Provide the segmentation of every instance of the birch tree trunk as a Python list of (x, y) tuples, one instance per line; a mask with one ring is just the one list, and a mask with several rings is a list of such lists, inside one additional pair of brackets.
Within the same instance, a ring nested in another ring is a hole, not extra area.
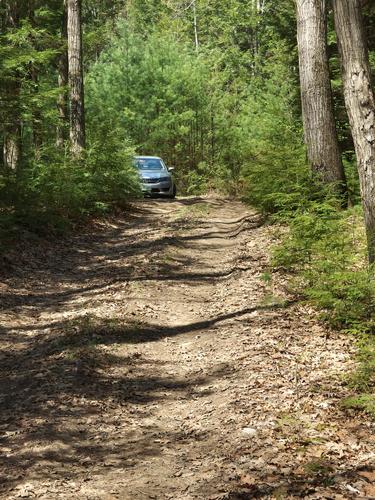
[(68, 0), (67, 4), (68, 8), (67, 23), (68, 45), (68, 63), (69, 77), (70, 99), (70, 131), (71, 151), (75, 156), (79, 156), (85, 147), (85, 123), (84, 94), (82, 44), (81, 7), (81, 0)]
[(199, 51), (199, 44), (198, 25), (197, 13), (196, 4), (196, 0), (194, 0), (192, 5), (193, 11), (193, 15), (194, 33), (195, 43), (195, 47), (197, 54)]
[(374, 93), (371, 82), (371, 75), (361, 8), (362, 0), (334, 0), (334, 17), (341, 61), (345, 100), (354, 142), (357, 160), (368, 245), (369, 263), (375, 263), (375, 102)]
[(325, 183), (338, 183), (342, 192), (346, 192), (346, 182), (338, 140), (335, 122), (327, 52), (327, 27), (326, 0), (296, 0), (297, 14), (297, 29), (301, 93), (303, 120), (305, 141), (307, 148), (308, 158), (313, 174)]
[(60, 91), (57, 103), (59, 118), (59, 123), (56, 132), (56, 145), (59, 147), (63, 147), (66, 139), (66, 131), (68, 128), (69, 117), (68, 108), (67, 89), (68, 85), (68, 64), (67, 41), (67, 23), (66, 0), (63, 1), (63, 12), (61, 24), (61, 36), (62, 52), (58, 61), (58, 84)]

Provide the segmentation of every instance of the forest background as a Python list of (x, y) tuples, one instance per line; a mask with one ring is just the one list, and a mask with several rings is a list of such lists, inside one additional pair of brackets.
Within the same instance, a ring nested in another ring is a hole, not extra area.
[[(85, 83), (86, 146), (81, 156), (72, 154), (69, 144), (68, 82), (64, 75), (67, 55), (64, 5), (61, 0), (0, 2), (0, 141), (5, 152), (0, 158), (0, 245), (4, 249), (25, 232), (45, 237), (63, 232), (84, 217), (105, 214), (140, 195), (139, 181), (132, 167), (134, 153), (162, 155), (168, 165), (175, 167), (179, 191), (189, 194), (202, 194), (214, 189), (244, 199), (271, 220), (289, 225), (273, 255), (273, 265), (290, 273), (290, 292), (315, 304), (332, 327), (346, 330), (359, 338), (360, 367), (352, 381), (360, 395), (346, 403), (375, 414), (374, 384), (375, 360), (375, 290), (372, 268), (367, 266), (365, 237), (355, 153), (345, 106), (338, 50), (332, 12), (328, 16), (328, 52), (336, 122), (348, 186), (349, 208), (344, 208), (336, 192), (313, 179), (307, 159), (302, 127), (295, 4), (290, 0), (245, 1), (241, 0), (116, 0), (83, 0), (82, 7)], [(369, 2), (363, 9), (372, 70), (375, 70), (375, 7)]]

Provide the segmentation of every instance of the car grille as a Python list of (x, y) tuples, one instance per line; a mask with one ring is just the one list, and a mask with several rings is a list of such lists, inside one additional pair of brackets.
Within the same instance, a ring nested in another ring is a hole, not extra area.
[(148, 184), (153, 184), (161, 182), (165, 182), (169, 181), (170, 178), (168, 177), (162, 177), (160, 178), (143, 178), (142, 181), (143, 183)]
[(154, 184), (160, 182), (160, 179), (156, 178), (143, 178), (142, 181), (143, 183), (150, 184)]

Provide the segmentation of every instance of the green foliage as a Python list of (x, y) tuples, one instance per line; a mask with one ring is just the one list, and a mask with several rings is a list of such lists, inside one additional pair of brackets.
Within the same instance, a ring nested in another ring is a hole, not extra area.
[(262, 77), (254, 80), (248, 91), (248, 97), (245, 101), (239, 115), (238, 128), (240, 136), (239, 142), (239, 153), (242, 165), (241, 172), (245, 188), (245, 199), (264, 213), (270, 213), (296, 209), (302, 201), (310, 196), (311, 188), (311, 178), (302, 141), (302, 126), (294, 111), (295, 95), (295, 88), (293, 79), (287, 70), (290, 56), (287, 52), (287, 47), (280, 41), (274, 44), (272, 54), (263, 67), (263, 72), (268, 75), (266, 80)]
[[(88, 146), (82, 158), (78, 160), (70, 156), (68, 142), (64, 150), (56, 146), (56, 128), (59, 122), (56, 103), (62, 89), (57, 87), (57, 58), (65, 47), (61, 40), (62, 4), (56, 0), (51, 0), (45, 4), (34, 2), (33, 9), (20, 6), (18, 13), (21, 18), (5, 28), (0, 37), (0, 85), (2, 89), (0, 112), (0, 138), (17, 133), (14, 129), (14, 124), (22, 125), (22, 135), (18, 138), (22, 146), (20, 159), (14, 172), (0, 167), (0, 231), (4, 234), (15, 232), (21, 226), (37, 232), (64, 230), (71, 221), (90, 214), (107, 212), (115, 205), (123, 204), (130, 198), (140, 195), (139, 180), (131, 164), (134, 150), (124, 132), (117, 129), (107, 116), (96, 124), (87, 123)], [(115, 16), (114, 10), (121, 8), (122, 2), (115, 3), (102, 1), (102, 12), (96, 3), (87, 2), (84, 7), (84, 15), (86, 22), (86, 36), (98, 38), (93, 52), (102, 48), (104, 42), (94, 35), (105, 15), (104, 10), (111, 17)], [(106, 39), (111, 38), (107, 28)]]
[(359, 368), (354, 377), (352, 377), (350, 381), (352, 386), (363, 391), (368, 391), (375, 386), (375, 335), (361, 335), (358, 340), (359, 356), (358, 355), (359, 364)]
[(310, 202), (299, 208), (289, 219), (289, 230), (282, 243), (274, 250), (274, 265), (285, 268), (294, 274), (294, 291), (314, 305), (321, 313), (321, 318), (329, 323), (334, 328), (343, 330), (359, 337), (358, 348), (358, 369), (350, 376), (350, 383), (356, 394), (342, 402), (344, 407), (359, 409), (375, 416), (375, 327), (375, 278), (373, 270), (366, 267), (366, 245), (361, 211), (358, 207), (344, 212), (339, 210), (334, 200), (329, 198), (325, 201)]
[(137, 145), (139, 153), (161, 155), (170, 166), (177, 166), (177, 175), (183, 180), (194, 176), (191, 172), (207, 155), (208, 143), (205, 139), (209, 133), (209, 102), (208, 89), (209, 75), (208, 68), (182, 45), (176, 42), (169, 36), (151, 36), (146, 40), (131, 32), (125, 22), (118, 25), (118, 34), (107, 51), (103, 53), (98, 63), (93, 66), (87, 79), (88, 118), (93, 127), (101, 126), (102, 121), (110, 119), (112, 126), (118, 128)]
[[(345, 329), (352, 332), (365, 332), (373, 331), (375, 326), (375, 284), (373, 276), (364, 266), (365, 258), (365, 243), (363, 234), (358, 230), (361, 226), (361, 214), (356, 210), (345, 212), (339, 211), (333, 200), (322, 202), (312, 202), (296, 211), (289, 224), (289, 232), (282, 243), (274, 252), (274, 264), (297, 273), (296, 285), (298, 290), (316, 306), (323, 311), (322, 317), (330, 322), (333, 327)], [(361, 242), (360, 248), (357, 242)]]
[[(89, 120), (95, 127), (110, 117), (113, 126), (122, 130), (136, 146), (139, 154), (158, 154), (166, 160), (167, 164), (175, 166), (180, 186), (190, 193), (212, 188), (220, 188), (237, 195), (245, 184), (249, 201), (259, 206), (263, 203), (265, 211), (277, 202), (274, 197), (276, 183), (280, 192), (287, 194), (291, 185), (305, 181), (307, 175), (300, 123), (294, 116), (294, 106), (296, 95), (293, 78), (289, 76), (287, 67), (290, 61), (287, 46), (279, 40), (269, 42), (270, 52), (258, 67), (258, 76), (251, 75), (256, 67), (254, 54), (245, 64), (239, 47), (235, 53), (227, 51), (219, 58), (214, 42), (218, 35), (210, 32), (202, 34), (202, 49), (198, 56), (187, 37), (178, 38), (167, 30), (162, 33), (155, 28), (146, 38), (135, 30), (131, 22), (121, 21), (117, 26), (115, 36), (96, 64), (92, 66), (87, 79), (88, 109)], [(223, 9), (221, 21), (228, 29), (236, 12)], [(231, 38), (228, 31), (220, 36), (221, 44), (229, 49)], [(264, 169), (274, 181), (268, 184), (268, 195), (264, 196)], [(216, 15), (203, 3), (200, 12), (202, 16)], [(234, 69), (233, 65), (240, 65), (241, 72)], [(278, 171), (285, 172), (283, 177), (278, 176)]]
[(118, 144), (117, 133), (107, 134), (105, 141), (93, 142), (81, 159), (72, 159), (68, 151), (62, 152), (53, 147), (43, 149), (40, 159), (34, 159), (17, 174), (11, 174), (4, 178), (0, 190), (1, 205), (0, 210), (0, 225), (5, 226), (12, 224), (17, 226), (21, 225), (37, 232), (47, 232), (65, 229), (68, 222), (92, 214), (106, 212), (116, 205), (125, 205), (128, 199), (141, 195), (138, 177), (132, 165), (133, 149), (125, 143)]
[(341, 402), (345, 408), (354, 408), (366, 412), (375, 418), (375, 338), (373, 334), (371, 335), (360, 335), (358, 341), (358, 369), (349, 377), (349, 386), (357, 393)]
[(342, 403), (342, 407), (347, 408), (354, 409), (363, 411), (375, 418), (375, 398), (374, 394), (369, 394), (363, 393), (359, 395), (346, 398)]

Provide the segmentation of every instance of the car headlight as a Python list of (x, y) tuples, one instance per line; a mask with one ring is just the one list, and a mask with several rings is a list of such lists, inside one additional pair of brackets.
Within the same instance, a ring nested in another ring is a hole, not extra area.
[(159, 182), (165, 182), (170, 180), (170, 177), (160, 177), (159, 180)]

